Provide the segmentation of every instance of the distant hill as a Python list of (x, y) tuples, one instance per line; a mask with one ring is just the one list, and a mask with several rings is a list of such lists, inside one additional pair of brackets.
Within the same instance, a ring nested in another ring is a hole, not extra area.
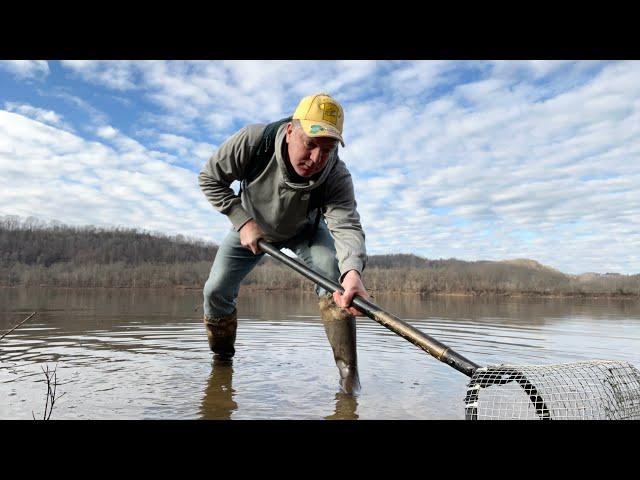
[[(207, 277), (218, 248), (215, 244), (178, 235), (173, 237), (131, 229), (104, 229), (91, 226), (79, 227), (20, 220), (16, 217), (0, 217), (0, 285), (52, 285), (98, 287), (170, 287), (183, 286), (201, 288)], [(518, 258), (499, 261), (466, 261), (455, 259), (428, 259), (412, 254), (370, 255), (364, 274), (365, 285), (372, 291), (396, 291), (422, 293), (507, 294), (531, 294), (640, 296), (640, 275), (621, 275), (617, 273), (569, 275), (530, 259)], [(245, 279), (244, 284), (257, 288), (309, 288), (312, 283), (266, 255), (256, 269)]]
[(600, 280), (602, 281), (618, 279), (622, 279), (628, 277), (627, 275), (623, 275), (619, 273), (615, 273), (609, 272), (602, 274), (594, 272), (587, 272), (578, 275), (574, 275), (571, 277), (581, 282), (591, 282)]
[(383, 255), (369, 255), (368, 259), (367, 268), (429, 268), (433, 269), (460, 268), (476, 263), (495, 263), (486, 261), (472, 262), (452, 258), (446, 259), (429, 259), (412, 254), (385, 254)]
[(200, 261), (212, 261), (217, 251), (217, 245), (198, 240), (189, 239), (181, 235), (173, 237), (130, 229), (105, 229), (91, 226), (77, 227), (62, 225), (41, 225), (7, 220), (0, 220), (0, 265), (7, 266), (18, 263), (29, 265), (41, 265), (48, 267), (54, 264), (74, 261), (79, 263), (96, 264), (110, 264), (120, 262), (132, 265), (147, 263), (174, 263)]
[(586, 273), (575, 275), (576, 280), (580, 281), (581, 282), (590, 282), (600, 278), (601, 275), (597, 273), (593, 272), (586, 272)]
[(532, 259), (520, 258), (515, 259), (509, 259), (500, 261), (500, 263), (505, 263), (505, 264), (521, 266), (535, 270), (553, 272), (551, 273), (565, 275), (565, 274), (556, 269), (542, 264)]

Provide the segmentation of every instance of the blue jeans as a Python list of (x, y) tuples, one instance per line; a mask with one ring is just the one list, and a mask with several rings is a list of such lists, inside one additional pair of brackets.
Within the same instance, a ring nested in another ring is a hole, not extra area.
[[(220, 245), (212, 266), (209, 277), (205, 284), (203, 291), (204, 297), (204, 315), (209, 318), (214, 318), (229, 315), (236, 307), (236, 303), (241, 281), (245, 278), (265, 254), (261, 253), (256, 255), (241, 245), (239, 233), (232, 229)], [(288, 248), (296, 254), (299, 260), (325, 277), (338, 282), (340, 277), (334, 241), (324, 221), (320, 221), (319, 225), (311, 247), (308, 246), (309, 236), (303, 233), (283, 242), (273, 243), (276, 248)], [(322, 287), (316, 285), (315, 290), (317, 295), (321, 296), (327, 293)]]

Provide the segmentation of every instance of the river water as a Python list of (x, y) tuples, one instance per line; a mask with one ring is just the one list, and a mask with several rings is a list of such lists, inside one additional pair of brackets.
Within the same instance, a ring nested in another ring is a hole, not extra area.
[[(357, 318), (359, 368), (362, 390), (356, 398), (339, 393), (338, 374), (313, 295), (296, 291), (275, 293), (242, 292), (238, 302), (239, 320), (235, 357), (231, 363), (213, 362), (202, 321), (201, 294), (198, 290), (170, 291), (165, 290), (0, 288), (0, 336), (36, 310), (37, 315), (0, 341), (0, 419), (41, 419), (46, 410), (47, 386), (43, 369), (55, 370), (58, 385), (51, 419), (463, 419), (467, 377), (435, 359), (367, 317)], [(640, 304), (637, 300), (437, 297), (400, 295), (379, 295), (372, 301), (480, 365), (505, 363), (542, 365), (595, 359), (627, 361), (640, 368)]]

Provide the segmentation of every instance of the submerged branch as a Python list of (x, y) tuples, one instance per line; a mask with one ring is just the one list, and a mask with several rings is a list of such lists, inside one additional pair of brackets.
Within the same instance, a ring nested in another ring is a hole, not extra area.
[(0, 339), (1, 340), (10, 333), (12, 332), (30, 319), (35, 315), (36, 315), (37, 312), (34, 312), (21, 322), (15, 326), (10, 330), (1, 336)]
[[(46, 378), (47, 386), (47, 390), (45, 406), (43, 417), (43, 420), (50, 420), (54, 405), (57, 399), (61, 398), (66, 392), (56, 398), (57, 384), (57, 363), (52, 372), (46, 364), (46, 370), (43, 366), (41, 368)], [(32, 416), (35, 421), (35, 415), (32, 410)]]

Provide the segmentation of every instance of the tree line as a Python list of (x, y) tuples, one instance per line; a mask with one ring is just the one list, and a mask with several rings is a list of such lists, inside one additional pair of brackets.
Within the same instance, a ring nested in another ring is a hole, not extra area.
[(47, 223), (32, 217), (22, 220), (16, 216), (7, 216), (0, 219), (0, 266), (7, 266), (17, 264), (51, 266), (58, 263), (73, 262), (80, 264), (110, 264), (122, 262), (128, 265), (138, 265), (146, 263), (177, 263), (209, 260), (215, 257), (217, 245), (179, 235), (172, 237), (166, 235), (124, 228), (101, 228), (93, 226), (69, 226), (56, 222)]
[[(168, 236), (160, 233), (118, 228), (105, 229), (92, 226), (75, 227), (28, 218), (23, 220), (16, 216), (0, 217), (0, 286), (30, 286), (156, 288), (170, 287), (201, 288), (206, 280), (218, 247), (214, 244), (181, 236)], [(363, 277), (368, 289), (373, 292), (492, 294), (571, 295), (600, 295), (640, 297), (640, 275), (569, 275), (543, 266), (531, 260), (519, 262), (465, 261), (454, 259), (426, 259), (412, 254), (370, 255)], [(244, 288), (265, 289), (288, 289), (313, 290), (313, 283), (266, 255), (243, 282)]]

